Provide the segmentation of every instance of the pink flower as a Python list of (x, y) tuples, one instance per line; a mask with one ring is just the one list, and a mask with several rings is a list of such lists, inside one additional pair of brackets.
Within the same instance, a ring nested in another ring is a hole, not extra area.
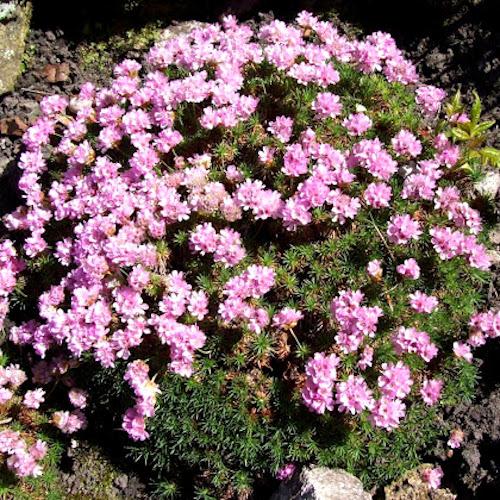
[(201, 255), (205, 255), (207, 253), (214, 253), (217, 248), (217, 235), (216, 231), (211, 223), (204, 223), (197, 226), (191, 234), (189, 240), (190, 248), (194, 251), (201, 253)]
[(268, 146), (264, 146), (258, 153), (258, 157), (260, 162), (266, 165), (270, 165), (274, 160), (274, 156), (277, 149), (269, 147)]
[(432, 406), (436, 404), (440, 397), (443, 385), (443, 381), (438, 379), (424, 379), (420, 392), (423, 400), (428, 406)]
[(222, 262), (227, 267), (233, 267), (239, 263), (244, 258), (246, 254), (245, 250), (242, 244), (240, 233), (230, 228), (226, 228), (221, 230), (217, 238), (217, 245), (214, 254), (214, 262)]
[(9, 401), (13, 396), (13, 392), (10, 390), (6, 388), (2, 387), (0, 387), (0, 404), (2, 404), (2, 405)]
[(201, 321), (205, 317), (208, 312), (208, 298), (203, 291), (195, 291), (190, 294), (188, 310), (197, 320)]
[(462, 342), (457, 341), (453, 343), (453, 351), (455, 355), (459, 358), (461, 358), (470, 363), (471, 363), (473, 358), (470, 346)]
[(418, 87), (416, 91), (416, 100), (417, 104), (421, 107), (423, 112), (427, 115), (431, 117), (435, 115), (439, 111), (442, 102), (446, 96), (446, 92), (439, 88), (435, 87), (431, 85), (423, 85)]
[(460, 447), (464, 438), (464, 432), (459, 429), (455, 429), (451, 431), (447, 444), (450, 448), (455, 449), (461, 448)]
[(149, 434), (145, 428), (145, 420), (144, 416), (140, 415), (135, 408), (129, 408), (126, 412), (123, 418), (122, 427), (127, 433), (133, 441), (143, 441), (149, 438)]
[(397, 170), (397, 163), (384, 148), (380, 140), (377, 138), (375, 139), (364, 139), (354, 145), (349, 160), (349, 166), (361, 165), (362, 167), (367, 169), (370, 174), (381, 180), (388, 181)]
[(443, 474), (442, 468), (438, 466), (439, 467), (425, 469), (422, 473), (422, 477), (424, 481), (428, 483), (431, 489), (438, 489), (440, 485)]
[(276, 474), (276, 479), (282, 481), (290, 479), (294, 474), (296, 470), (296, 465), (290, 463), (285, 465), (278, 470)]
[(319, 414), (323, 414), (327, 410), (332, 411), (334, 403), (333, 398), (333, 388), (334, 382), (337, 376), (337, 367), (341, 360), (335, 354), (326, 355), (323, 353), (315, 353), (314, 357), (309, 360), (306, 365), (306, 384), (302, 391), (302, 398), (305, 405), (312, 411)]
[(373, 408), (374, 402), (372, 393), (363, 377), (359, 376), (350, 375), (346, 381), (337, 383), (336, 388), (336, 396), (335, 403), (339, 405), (339, 412), (348, 412), (352, 414), (360, 413), (364, 410)]
[(362, 370), (366, 370), (367, 368), (372, 366), (373, 362), (374, 349), (370, 346), (366, 346), (361, 353), (357, 366)]
[(309, 159), (305, 152), (300, 144), (293, 144), (288, 146), (287, 146), (285, 155), (284, 156), (284, 166), (281, 171), (290, 176), (295, 177), (308, 173), (308, 165)]
[(284, 116), (277, 116), (274, 121), (269, 122), (268, 131), (283, 143), (287, 143), (290, 139), (292, 134), (293, 122), (291, 118)]
[(382, 311), (378, 306), (370, 307), (361, 305), (364, 295), (359, 291), (341, 291), (337, 297), (333, 299), (330, 307), (332, 314), (340, 327), (335, 339), (345, 353), (353, 352), (357, 350), (366, 336), (371, 337), (375, 335), (379, 318), (384, 315)]
[(495, 338), (500, 337), (500, 311), (489, 310), (485, 312), (475, 314), (471, 316), (469, 324), (473, 333), (481, 332), (484, 335), (489, 338)]
[(316, 116), (321, 119), (326, 118), (334, 118), (342, 113), (342, 105), (339, 96), (329, 92), (318, 93), (318, 94), (312, 104), (312, 109), (316, 112)]
[(345, 223), (347, 219), (354, 219), (361, 206), (359, 199), (345, 194), (340, 189), (332, 189), (327, 198), (326, 202), (332, 205), (332, 219), (335, 223), (338, 221), (341, 225)]
[(390, 186), (384, 183), (372, 183), (367, 186), (364, 192), (363, 197), (366, 203), (370, 206), (374, 208), (383, 208), (389, 206), (392, 195), (392, 190)]
[(273, 316), (272, 324), (276, 327), (282, 329), (291, 329), (295, 327), (298, 322), (303, 318), (303, 314), (295, 309), (286, 307), (280, 311)]
[(416, 312), (429, 314), (433, 312), (437, 308), (438, 304), (438, 299), (432, 296), (426, 295), (424, 292), (417, 291), (409, 295), (410, 301), (410, 305)]
[(429, 334), (424, 331), (419, 331), (415, 328), (399, 327), (392, 337), (392, 343), (397, 354), (400, 355), (405, 352), (418, 354), (424, 361), (428, 362), (436, 356), (438, 352), (437, 347), (431, 342)]
[(370, 420), (374, 426), (383, 428), (389, 431), (391, 431), (398, 427), (401, 420), (404, 417), (406, 408), (404, 403), (397, 399), (393, 400), (388, 397), (384, 396), (376, 401), (373, 410), (371, 411)]
[(417, 241), (422, 233), (420, 228), (420, 224), (409, 215), (407, 213), (402, 215), (395, 215), (390, 218), (387, 231), (388, 238), (391, 243), (398, 244), (407, 244), (412, 239)]
[(367, 266), (367, 271), (370, 276), (376, 280), (380, 280), (382, 278), (383, 270), (381, 266), (381, 261), (377, 259), (373, 259), (375, 260), (370, 261)]
[(363, 134), (372, 127), (373, 123), (371, 119), (365, 114), (361, 112), (357, 113), (351, 114), (342, 122), (342, 125), (347, 128), (349, 135), (354, 136), (359, 136)]
[(418, 264), (415, 259), (411, 258), (404, 261), (404, 262), (396, 267), (396, 271), (404, 277), (416, 280), (420, 277), (420, 268)]
[(72, 388), (68, 394), (69, 399), (71, 403), (75, 408), (84, 409), (87, 404), (88, 393), (82, 389)]
[(241, 182), (244, 180), (244, 176), (240, 169), (239, 169), (234, 165), (228, 165), (226, 168), (226, 178), (232, 182)]
[(403, 129), (390, 141), (396, 153), (401, 156), (408, 156), (412, 158), (417, 157), (422, 151), (422, 147), (421, 143), (412, 133), (405, 129)]
[(73, 412), (63, 411), (58, 411), (53, 414), (52, 420), (55, 426), (59, 428), (62, 432), (66, 434), (70, 434), (82, 429), (86, 427), (87, 423), (86, 419), (83, 413), (79, 410), (74, 410)]
[(39, 405), (44, 402), (45, 390), (39, 388), (36, 389), (27, 391), (24, 396), (23, 403), (26, 407), (33, 409), (37, 409), (41, 406)]
[(408, 395), (411, 389), (413, 383), (409, 368), (400, 361), (396, 364), (390, 363), (383, 363), (381, 366), (382, 372), (378, 379), (378, 385), (383, 395), (391, 399), (402, 399)]

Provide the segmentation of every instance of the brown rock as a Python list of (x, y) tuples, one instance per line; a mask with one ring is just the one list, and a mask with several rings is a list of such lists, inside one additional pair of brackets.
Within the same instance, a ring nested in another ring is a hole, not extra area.
[(47, 82), (52, 83), (64, 82), (69, 78), (70, 72), (69, 64), (65, 62), (58, 64), (48, 64), (43, 68), (41, 73), (44, 78)]
[(22, 119), (17, 116), (0, 120), (0, 135), (12, 136), (17, 137), (21, 137), (28, 127), (28, 126)]

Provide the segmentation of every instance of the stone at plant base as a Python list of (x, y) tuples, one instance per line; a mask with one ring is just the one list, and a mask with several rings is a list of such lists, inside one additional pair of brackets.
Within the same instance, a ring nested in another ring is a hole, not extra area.
[(488, 171), (484, 178), (474, 184), (474, 188), (480, 195), (485, 197), (494, 199), (500, 189), (500, 173), (493, 171)]
[(181, 35), (185, 35), (189, 33), (196, 28), (200, 28), (208, 24), (197, 21), (191, 20), (193, 21), (186, 21), (175, 23), (167, 27), (163, 32), (160, 38), (163, 41), (167, 41), (171, 39)]
[(400, 478), (384, 488), (385, 500), (454, 500), (457, 496), (452, 494), (450, 490), (442, 488), (436, 489), (431, 489), (427, 483), (422, 478), (422, 472), (426, 469), (434, 467), (430, 464), (423, 464), (413, 470), (409, 471)]
[(325, 467), (311, 466), (303, 468), (300, 472), (295, 474), (290, 480), (282, 482), (278, 491), (272, 496), (271, 500), (369, 500), (373, 497), (368, 493), (364, 491), (362, 482), (356, 477), (341, 469), (332, 469)]
[(10, 91), (14, 88), (15, 82), (21, 70), (21, 66), (24, 50), (26, 36), (29, 30), (32, 9), (30, 1), (16, 6), (15, 17), (0, 21), (0, 95)]
[(500, 245), (500, 224), (497, 224), (491, 231), (489, 234), (489, 241), (495, 245)]

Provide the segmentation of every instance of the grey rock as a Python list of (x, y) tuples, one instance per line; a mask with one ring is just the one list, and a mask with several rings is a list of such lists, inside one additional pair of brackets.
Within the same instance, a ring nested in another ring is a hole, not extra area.
[(117, 487), (123, 490), (124, 490), (127, 488), (128, 484), (128, 476), (125, 474), (120, 474), (119, 476), (115, 478), (114, 483)]
[(15, 81), (20, 73), (25, 44), (25, 39), (29, 30), (32, 9), (30, 1), (25, 4), (16, 6), (16, 15), (10, 20), (4, 23), (0, 23), (0, 95), (10, 91), (14, 88)]
[(500, 252), (496, 250), (488, 250), (487, 253), (488, 256), (492, 264), (492, 265), (497, 266), (495, 265), (500, 265)]
[(370, 494), (364, 491), (362, 482), (356, 477), (342, 469), (332, 469), (325, 467), (312, 466), (303, 468), (300, 472), (295, 474), (290, 480), (282, 482), (278, 491), (272, 496), (271, 500), (362, 500), (368, 500), (372, 498)]
[(489, 235), (489, 241), (495, 245), (500, 245), (500, 224), (498, 224), (490, 231)]

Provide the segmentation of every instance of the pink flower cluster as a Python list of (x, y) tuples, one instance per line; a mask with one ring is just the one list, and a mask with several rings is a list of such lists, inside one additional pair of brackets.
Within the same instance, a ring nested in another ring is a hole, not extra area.
[(86, 428), (87, 424), (87, 419), (83, 413), (80, 409), (76, 409), (71, 411), (57, 411), (53, 413), (52, 420), (53, 424), (65, 434), (72, 434), (78, 431)]
[(391, 143), (395, 152), (401, 156), (407, 156), (411, 158), (417, 157), (422, 151), (422, 145), (420, 141), (408, 130), (403, 129), (392, 139)]
[[(27, 379), (25, 372), (17, 365), (11, 364), (4, 368), (5, 367), (0, 366), (0, 404), (4, 404), (12, 398), (16, 389), (24, 383)], [(5, 387), (9, 386), (10, 388)]]
[(285, 307), (274, 315), (272, 321), (272, 325), (277, 328), (282, 329), (289, 330), (294, 328), (297, 324), (303, 317), (303, 313), (295, 309), (289, 307)]
[(410, 303), (411, 308), (417, 312), (422, 313), (430, 314), (437, 308), (438, 304), (438, 299), (432, 296), (426, 295), (424, 292), (417, 291), (409, 295)]
[(359, 291), (341, 291), (337, 297), (331, 302), (331, 310), (332, 314), (339, 326), (339, 331), (335, 338), (336, 342), (340, 346), (344, 353), (354, 352), (360, 347), (365, 337), (374, 337), (376, 332), (378, 320), (383, 314), (382, 309), (377, 306), (372, 307), (360, 305), (364, 298), (364, 294)]
[(136, 398), (136, 403), (134, 407), (128, 409), (123, 418), (122, 427), (134, 441), (141, 441), (146, 439), (150, 436), (145, 427), (145, 418), (154, 416), (154, 410), (157, 395), (160, 391), (156, 383), (148, 377), (149, 367), (143, 360), (136, 360), (128, 364), (124, 378), (133, 390)]
[(348, 412), (354, 415), (361, 412), (366, 409), (371, 410), (375, 403), (372, 392), (363, 377), (360, 376), (351, 375), (344, 381), (336, 384), (336, 397), (335, 402), (338, 406), (338, 410), (341, 412)]
[(490, 259), (484, 246), (477, 242), (475, 235), (467, 235), (457, 230), (453, 230), (448, 227), (436, 227), (431, 228), (429, 231), (434, 249), (442, 260), (448, 260), (458, 256), (465, 256), (471, 267), (485, 270), (489, 268), (491, 264)]
[(316, 98), (312, 104), (312, 109), (316, 112), (316, 116), (321, 119), (328, 118), (334, 118), (342, 113), (342, 105), (338, 96), (329, 92), (318, 93)]
[[(219, 304), (218, 312), (222, 320), (227, 323), (239, 320), (252, 331), (258, 333), (269, 324), (270, 320), (267, 310), (250, 304), (247, 300), (251, 298), (255, 299), (259, 298), (268, 292), (273, 287), (275, 280), (275, 271), (269, 267), (255, 265), (251, 265), (241, 274), (230, 279), (224, 287), (223, 293), (227, 298)], [(294, 321), (296, 317), (294, 314)]]
[(436, 356), (438, 352), (437, 347), (431, 342), (429, 334), (423, 331), (420, 331), (413, 327), (408, 328), (404, 327), (400, 327), (392, 336), (392, 342), (395, 350), (398, 355), (405, 353), (414, 353), (420, 356), (424, 361), (428, 362)]
[(464, 432), (459, 429), (455, 429), (451, 431), (447, 444), (451, 449), (456, 449), (460, 448), (464, 438)]
[(432, 117), (436, 115), (440, 108), (442, 103), (446, 96), (445, 91), (441, 89), (431, 85), (423, 85), (418, 87), (416, 91), (416, 101), (421, 107), (423, 111), (427, 116)]
[(439, 379), (424, 379), (421, 387), (420, 392), (422, 399), (427, 406), (432, 406), (436, 404), (440, 398), (443, 385), (443, 381)]
[(291, 463), (287, 463), (289, 464), (286, 464), (278, 470), (276, 474), (276, 478), (280, 481), (285, 481), (291, 478), (294, 474), (297, 468), (295, 464)]
[(362, 112), (358, 112), (360, 113), (351, 114), (343, 120), (342, 124), (348, 131), (349, 135), (354, 136), (361, 136), (372, 127), (373, 123), (371, 119), (367, 115)]
[(383, 274), (383, 270), (380, 259), (375, 259), (371, 261), (370, 261), (367, 266), (367, 272), (372, 278), (376, 280), (380, 280)]
[(289, 142), (292, 135), (293, 125), (293, 121), (291, 118), (284, 116), (277, 116), (274, 121), (269, 122), (268, 129), (269, 132), (282, 142), (285, 143)]
[(396, 267), (396, 271), (404, 277), (410, 279), (417, 280), (420, 276), (420, 268), (418, 264), (414, 258), (408, 258), (404, 262)]
[(307, 362), (305, 370), (307, 378), (306, 383), (302, 391), (302, 398), (305, 405), (312, 411), (319, 414), (323, 414), (327, 410), (332, 411), (334, 406), (333, 393), (332, 394), (334, 383), (337, 377), (337, 367), (341, 360), (334, 354), (326, 355), (323, 353), (315, 353), (314, 357)]
[(383, 428), (390, 432), (395, 429), (400, 425), (400, 421), (404, 418), (406, 411), (406, 406), (400, 399), (392, 399), (386, 396), (383, 396), (376, 401), (373, 409), (370, 415), (370, 422), (375, 426)]
[(17, 256), (17, 252), (10, 240), (0, 241), (0, 329), (2, 329), (5, 318), (7, 314), (9, 305), (8, 296), (14, 289), (16, 285), (16, 277), (18, 273), (24, 269), (24, 264)]
[(189, 239), (191, 250), (202, 254), (213, 253), (215, 262), (222, 262), (227, 267), (232, 267), (239, 263), (245, 256), (245, 250), (242, 244), (240, 234), (236, 231), (230, 228), (224, 228), (218, 234), (211, 223), (204, 223), (197, 226), (191, 233)]
[(419, 200), (432, 200), (437, 186), (437, 182), (443, 174), (439, 168), (439, 163), (435, 160), (421, 160), (413, 171), (412, 169), (405, 179), (401, 196), (404, 199)]
[(392, 190), (390, 186), (384, 183), (372, 183), (367, 186), (364, 192), (363, 197), (367, 205), (375, 209), (381, 208), (385, 208), (389, 206), (392, 195)]
[(383, 363), (381, 367), (381, 374), (378, 379), (378, 386), (383, 396), (385, 396), (390, 399), (403, 399), (409, 394), (413, 382), (411, 376), (410, 369), (399, 360), (396, 364), (390, 363)]
[(402, 215), (398, 215), (392, 216), (389, 220), (387, 231), (388, 238), (391, 243), (402, 245), (406, 244), (411, 240), (418, 240), (422, 233), (419, 222), (415, 220), (408, 214), (404, 214)]
[(441, 481), (444, 474), (442, 469), (439, 465), (438, 467), (425, 469), (422, 473), (422, 477), (428, 484), (431, 489), (438, 489), (441, 484)]
[(453, 344), (453, 351), (456, 357), (462, 359), (470, 364), (473, 359), (472, 349), (484, 345), (488, 339), (492, 339), (500, 337), (500, 310), (491, 310), (489, 311), (477, 313), (472, 316), (469, 323), (470, 329), (469, 337), (466, 342), (456, 341)]
[(183, 376), (191, 377), (193, 370), (194, 352), (204, 346), (207, 337), (197, 324), (185, 324), (179, 321), (184, 314), (188, 313), (199, 321), (203, 320), (208, 313), (208, 298), (204, 291), (194, 291), (191, 285), (187, 283), (182, 272), (174, 271), (167, 276), (165, 293), (159, 304), (159, 314), (152, 314), (148, 324), (153, 328), (161, 342), (168, 345), (170, 350), (170, 360), (169, 369), (173, 372)]
[(39, 477), (42, 473), (42, 468), (39, 463), (45, 456), (47, 452), (47, 445), (43, 440), (38, 440), (29, 447), (19, 432), (7, 429), (0, 432), (0, 453), (7, 454), (6, 465), (17, 477)]
[(388, 181), (397, 170), (397, 163), (385, 149), (379, 138), (374, 139), (364, 139), (355, 144), (349, 157), (348, 166), (353, 167), (358, 165), (364, 168), (373, 176), (378, 179)]

